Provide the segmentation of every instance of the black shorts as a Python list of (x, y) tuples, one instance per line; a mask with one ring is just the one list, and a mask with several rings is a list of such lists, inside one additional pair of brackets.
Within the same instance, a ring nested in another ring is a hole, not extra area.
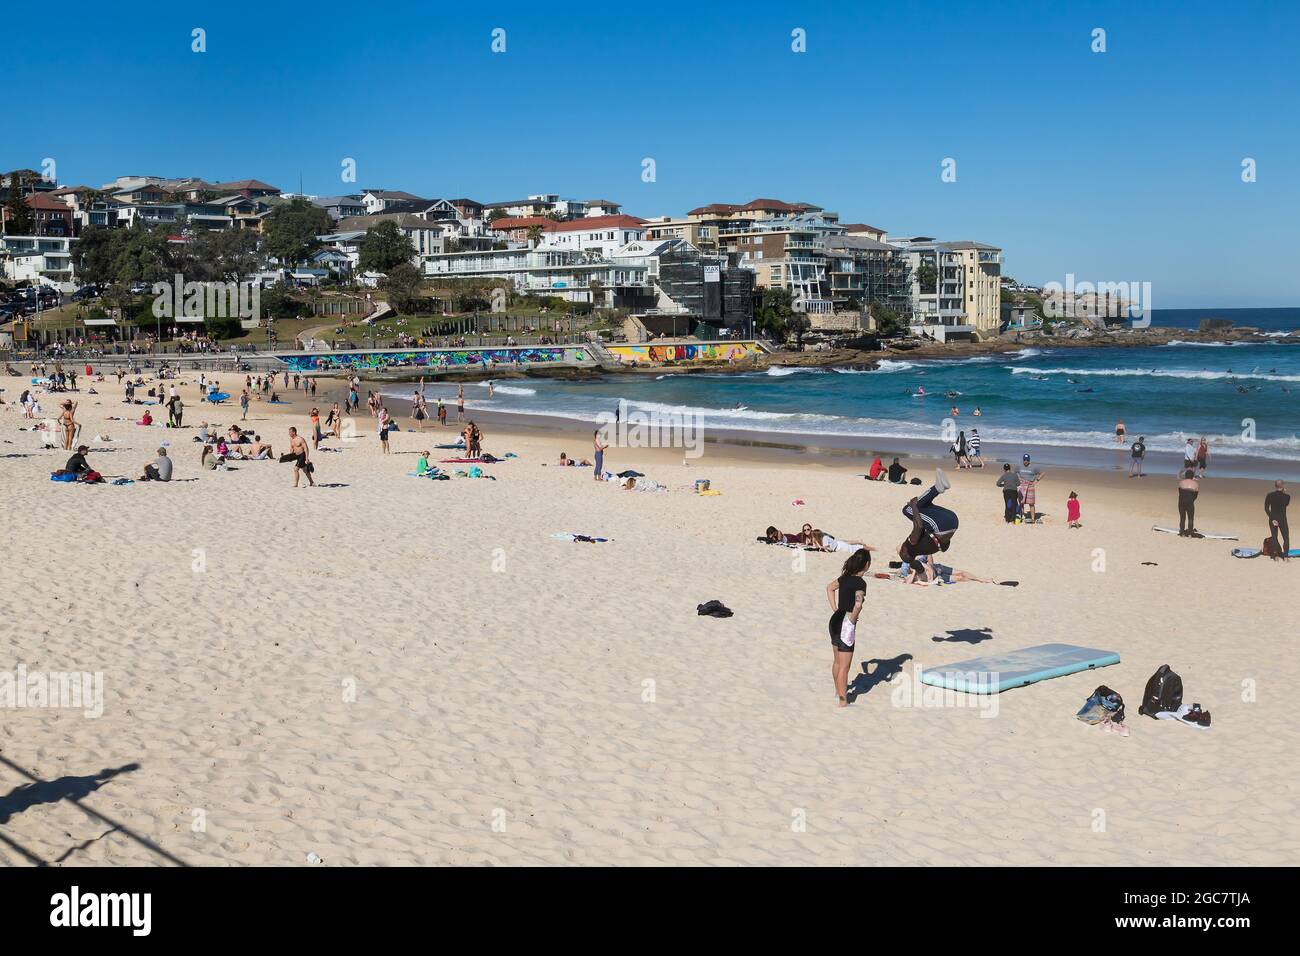
[(837, 651), (852, 653), (854, 646), (844, 644), (841, 640), (842, 626), (843, 622), (847, 616), (846, 612), (837, 611), (831, 616), (828, 626), (831, 646)]
[(388, 441), (388, 430), (384, 430), (379, 433), (380, 440), (385, 443), (389, 442)]

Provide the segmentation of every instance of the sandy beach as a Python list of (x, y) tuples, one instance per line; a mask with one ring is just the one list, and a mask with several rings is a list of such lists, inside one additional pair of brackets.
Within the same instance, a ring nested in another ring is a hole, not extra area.
[[(0, 671), (103, 673), (103, 714), (31, 705), (0, 712), (0, 864), (309, 865), (422, 864), (784, 864), (1135, 865), (1294, 864), (1300, 855), (1295, 758), (1300, 739), (1287, 689), (1300, 681), (1293, 640), (1300, 564), (1231, 558), (1232, 542), (1184, 539), (1149, 529), (1176, 523), (1174, 479), (1050, 468), (1037, 494), (1044, 524), (1006, 526), (994, 468), (954, 473), (944, 503), (962, 516), (950, 563), (1019, 587), (968, 583), (926, 588), (870, 579), (853, 668), (857, 698), (841, 710), (832, 692), (825, 589), (845, 557), (757, 544), (768, 524), (794, 531), (804, 522), (877, 546), (880, 570), (909, 529), (899, 510), (917, 488), (862, 481), (861, 459), (710, 446), (684, 465), (680, 450), (610, 448), (605, 466), (640, 471), (671, 489), (665, 493), (626, 492), (583, 469), (555, 467), (560, 452), (590, 458), (590, 430), (485, 424), (487, 452), (519, 456), (484, 468), (495, 480), (411, 478), (420, 451), (454, 439), (455, 427), (395, 435), (386, 457), (363, 407), (354, 437), (313, 455), (319, 487), (293, 489), (290, 464), (237, 461), (229, 472), (202, 471), (193, 431), (139, 426), (115, 379), (76, 394), (90, 464), (107, 476), (134, 476), (167, 440), (176, 480), (116, 486), (49, 482), (68, 454), (43, 448), (15, 403), (27, 380), (4, 377), (0, 469), (13, 501), (7, 510)], [(1123, 663), (1004, 692), (986, 706), (925, 706), (913, 689), (916, 669), (1055, 641), (1117, 651)], [(1197, 526), (1261, 544), (1267, 482), (1208, 477), (1197, 501)], [(1209, 731), (1137, 715), (1145, 680), (1165, 662), (1182, 676), (1186, 697), (1214, 714)], [(1131, 735), (1122, 739), (1073, 715), (1102, 682), (1124, 695)], [(307, 432), (305, 405), (253, 402), (247, 422), (282, 452), (290, 424)], [(181, 378), (187, 424), (237, 422), (238, 405), (202, 406), (189, 374)], [(1082, 500), (1082, 530), (1066, 529), (1064, 502), (1072, 489)], [(716, 598), (736, 612), (729, 620), (697, 616), (696, 605)], [(561, 531), (612, 538), (598, 545), (555, 539)], [(690, 490), (703, 477), (721, 494), (704, 498)], [(322, 379), (321, 412), (339, 393)], [(40, 396), (50, 418), (59, 396)], [(218, 374), (233, 395), (239, 376)]]

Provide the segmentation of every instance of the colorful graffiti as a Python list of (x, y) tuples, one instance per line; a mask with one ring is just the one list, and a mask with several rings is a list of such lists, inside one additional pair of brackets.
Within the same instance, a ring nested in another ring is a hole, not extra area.
[(754, 342), (705, 342), (694, 344), (636, 345), (610, 345), (607, 349), (621, 361), (639, 364), (653, 364), (672, 362), (734, 361), (762, 353), (762, 349)]
[(581, 364), (593, 361), (586, 349), (581, 347), (515, 347), (496, 349), (435, 349), (308, 353), (285, 353), (277, 355), (291, 372), (309, 372), (339, 369), (378, 369), (404, 367), (425, 367), (435, 370), (460, 370), (468, 368), (510, 367), (563, 362)]

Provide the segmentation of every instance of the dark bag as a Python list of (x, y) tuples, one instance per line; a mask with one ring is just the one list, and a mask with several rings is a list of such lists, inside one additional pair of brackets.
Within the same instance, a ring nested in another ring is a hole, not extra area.
[(1148, 680), (1142, 702), (1139, 706), (1139, 713), (1155, 720), (1157, 712), (1176, 711), (1181, 706), (1183, 697), (1183, 686), (1180, 676), (1173, 672), (1167, 664), (1163, 664)]
[(733, 612), (719, 601), (715, 600), (711, 600), (697, 606), (697, 614), (701, 616), (712, 616), (718, 618), (725, 618), (733, 616)]

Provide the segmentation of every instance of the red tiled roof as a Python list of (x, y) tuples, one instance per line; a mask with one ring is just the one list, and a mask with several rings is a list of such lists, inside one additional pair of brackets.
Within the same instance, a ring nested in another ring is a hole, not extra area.
[(29, 208), (42, 210), (68, 212), (70, 207), (64, 202), (50, 197), (40, 193), (35, 193), (25, 198), (26, 203)]
[(532, 216), (530, 217), (512, 217), (498, 218), (490, 224), (489, 228), (493, 230), (504, 231), (519, 229), (526, 229), (535, 226), (548, 227), (556, 223), (547, 217)]
[(640, 227), (646, 225), (647, 221), (638, 217), (621, 214), (607, 216), (589, 217), (561, 222), (548, 221), (549, 225), (543, 226), (544, 231), (553, 232), (586, 231), (608, 228), (619, 228)]
[(734, 204), (720, 203), (715, 203), (690, 210), (686, 215), (695, 215), (726, 214), (734, 212), (743, 207)]
[(581, 218), (569, 221), (556, 221), (546, 217), (527, 217), (501, 218), (492, 223), (491, 229), (499, 231), (526, 229), (537, 226), (545, 232), (593, 231), (603, 229), (640, 227), (646, 225), (647, 221), (633, 216), (621, 214), (617, 215)]

